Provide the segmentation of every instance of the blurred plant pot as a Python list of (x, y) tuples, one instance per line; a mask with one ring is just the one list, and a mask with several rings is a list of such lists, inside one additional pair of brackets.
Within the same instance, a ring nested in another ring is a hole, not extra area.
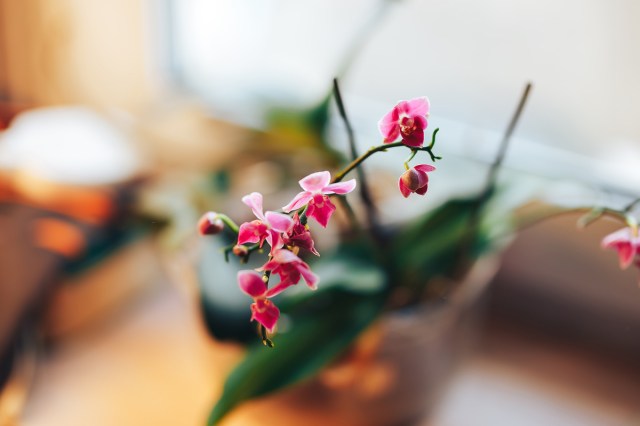
[(226, 426), (257, 424), (300, 425), (378, 426), (409, 425), (425, 419), (437, 404), (459, 360), (471, 345), (477, 333), (482, 304), (481, 299), (498, 266), (497, 258), (490, 257), (478, 262), (461, 283), (450, 283), (455, 290), (446, 300), (388, 312), (357, 341), (348, 353), (312, 380), (292, 387), (278, 394), (247, 403), (230, 414), (222, 424)]
[[(362, 335), (342, 357), (314, 378), (274, 394), (245, 403), (236, 408), (220, 423), (224, 426), (277, 424), (281, 426), (294, 425), (381, 426), (413, 424), (426, 418), (437, 404), (459, 360), (471, 346), (477, 333), (482, 310), (482, 298), (499, 265), (497, 256), (487, 256), (476, 263), (463, 281), (442, 283), (453, 290), (446, 298), (413, 307), (388, 312)], [(232, 367), (228, 360), (241, 356), (238, 345), (215, 342), (222, 372), (219, 377), (223, 378)], [(179, 272), (178, 280), (195, 283), (196, 277), (192, 269), (185, 274)], [(220, 392), (223, 385), (222, 381), (217, 385)]]

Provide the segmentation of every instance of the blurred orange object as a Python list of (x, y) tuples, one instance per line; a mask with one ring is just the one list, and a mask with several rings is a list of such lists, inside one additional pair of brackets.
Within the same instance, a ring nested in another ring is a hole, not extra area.
[(49, 181), (24, 171), (18, 171), (11, 174), (0, 175), (0, 200), (29, 205), (69, 216), (80, 221), (96, 225), (105, 222), (114, 212), (115, 207), (113, 202), (114, 192), (110, 187), (85, 187), (61, 184)]
[(73, 258), (79, 256), (86, 248), (86, 241), (80, 229), (68, 222), (60, 219), (52, 218), (41, 218), (35, 220), (33, 228), (34, 236), (34, 246), (49, 250), (68, 258)]

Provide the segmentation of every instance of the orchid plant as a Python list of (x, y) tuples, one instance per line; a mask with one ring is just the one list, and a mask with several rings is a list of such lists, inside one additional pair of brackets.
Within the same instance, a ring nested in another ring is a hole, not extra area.
[[(202, 235), (219, 234), (224, 228), (225, 223), (237, 236), (237, 240), (229, 251), (246, 262), (251, 252), (262, 251), (265, 241), (270, 247), (267, 262), (255, 270), (240, 270), (237, 275), (238, 285), (242, 291), (253, 299), (250, 309), (251, 320), (259, 323), (263, 342), (269, 346), (274, 346), (268, 335), (275, 332), (280, 310), (271, 299), (303, 280), (311, 290), (316, 290), (320, 279), (299, 256), (302, 252), (319, 256), (307, 221), (312, 218), (323, 228), (327, 227), (336, 207), (330, 198), (349, 195), (356, 187), (356, 179), (342, 181), (347, 174), (362, 164), (375, 153), (403, 147), (410, 151), (410, 157), (404, 162), (405, 172), (399, 177), (398, 186), (401, 193), (406, 199), (412, 192), (423, 196), (427, 193), (429, 179), (428, 172), (434, 171), (435, 167), (429, 164), (409, 165), (418, 152), (427, 152), (432, 162), (441, 159), (433, 153), (438, 128), (434, 131), (429, 146), (424, 145), (430, 105), (426, 96), (406, 101), (400, 101), (379, 122), (378, 126), (384, 142), (372, 148), (360, 157), (356, 158), (332, 179), (329, 171), (319, 171), (310, 174), (298, 181), (302, 191), (278, 211), (264, 211), (262, 194), (255, 192), (242, 197), (242, 202), (251, 209), (257, 219), (237, 225), (229, 216), (213, 212), (206, 212), (199, 222), (199, 229)], [(270, 287), (273, 275), (278, 277), (276, 284)]]
[[(398, 192), (406, 199), (412, 195), (426, 196), (431, 175), (436, 169), (433, 164), (442, 158), (434, 153), (438, 128), (427, 135), (430, 105), (426, 96), (399, 102), (377, 122), (382, 142), (360, 155), (356, 152), (353, 131), (349, 122), (336, 80), (334, 80), (335, 100), (349, 137), (351, 161), (333, 175), (327, 170), (316, 171), (299, 180), (300, 191), (285, 205), (275, 210), (266, 210), (263, 194), (253, 192), (242, 197), (242, 203), (251, 210), (256, 219), (239, 224), (223, 213), (207, 211), (198, 222), (201, 235), (223, 234), (232, 240), (223, 250), (226, 259), (233, 255), (243, 266), (255, 255), (264, 257), (257, 268), (237, 271), (237, 285), (251, 300), (247, 302), (246, 320), (256, 323), (260, 339), (270, 350), (258, 345), (250, 345), (244, 359), (228, 377), (223, 393), (210, 415), (208, 424), (216, 424), (238, 404), (308, 378), (339, 355), (386, 309), (418, 302), (429, 293), (429, 285), (437, 277), (462, 278), (480, 256), (503, 245), (498, 235), (509, 235), (517, 228), (527, 226), (543, 218), (576, 209), (552, 209), (523, 221), (516, 218), (512, 207), (496, 205), (496, 176), (504, 158), (509, 140), (525, 104), (531, 85), (527, 86), (506, 132), (495, 160), (490, 166), (486, 183), (479, 192), (466, 197), (449, 200), (413, 222), (394, 230), (383, 229), (376, 219), (376, 210), (362, 166), (372, 155), (394, 149), (405, 150), (409, 152), (397, 181)], [(604, 238), (602, 246), (617, 250), (622, 269), (634, 263), (640, 268), (640, 238), (636, 221), (630, 213), (637, 201), (622, 209), (578, 209), (587, 213), (579, 222), (585, 226), (605, 215), (626, 223), (626, 227)], [(333, 252), (320, 257), (309, 220), (316, 222), (323, 229), (329, 227), (339, 206), (350, 221), (352, 231)], [(359, 226), (350, 199), (357, 188), (368, 220), (367, 226)], [(317, 290), (314, 296), (288, 291), (303, 282), (311, 290)], [(418, 154), (426, 156), (419, 164), (411, 165)], [(339, 269), (339, 274), (323, 274), (329, 269)], [(284, 311), (288, 318), (284, 327), (280, 326)], [(357, 177), (345, 180), (353, 171)], [(405, 203), (419, 201), (413, 198)]]

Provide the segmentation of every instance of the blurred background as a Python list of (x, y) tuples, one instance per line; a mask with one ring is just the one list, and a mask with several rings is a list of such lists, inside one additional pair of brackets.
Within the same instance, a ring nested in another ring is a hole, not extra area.
[[(378, 143), (377, 120), (398, 100), (427, 95), (432, 104), (430, 126), (441, 128), (437, 150), (445, 159), (433, 179), (429, 197), (400, 212), (394, 195), (396, 172), (378, 158), (372, 164), (391, 189), (378, 189), (384, 221), (397, 222), (418, 214), (430, 204), (478, 189), (526, 81), (535, 85), (506, 159), (507, 176), (522, 179), (520, 197), (543, 194), (568, 205), (605, 204), (618, 209), (640, 194), (640, 56), (639, 3), (632, 0), (409, 1), (175, 0), (56, 0), (0, 1), (0, 384), (0, 424), (55, 425), (202, 424), (240, 348), (211, 340), (204, 329), (189, 263), (196, 252), (195, 221), (208, 208), (246, 214), (238, 198), (254, 189), (287, 202), (282, 187), (319, 166), (331, 167), (347, 142), (329, 96), (332, 77), (338, 76), (361, 149)], [(640, 340), (640, 294), (637, 270), (619, 271), (615, 254), (600, 250), (600, 239), (620, 226), (606, 220), (577, 231), (577, 215), (557, 218), (523, 231), (509, 248), (482, 304), (484, 312), (473, 346), (442, 393), (441, 403), (424, 425), (630, 425), (640, 423)]]

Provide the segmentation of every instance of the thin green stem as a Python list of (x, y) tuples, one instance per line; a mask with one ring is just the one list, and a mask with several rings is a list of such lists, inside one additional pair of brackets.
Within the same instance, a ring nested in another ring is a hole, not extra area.
[[(378, 225), (377, 211), (363, 167), (359, 167), (357, 170), (359, 185), (358, 184), (360, 197), (365, 208), (368, 224), (370, 229), (375, 230)], [(334, 94), (339, 113), (344, 123), (347, 133), (351, 156), (352, 160), (358, 159), (358, 155), (353, 128), (348, 118), (340, 90), (337, 78), (334, 78), (333, 82)]]
[(640, 203), (640, 198), (637, 198), (626, 206), (623, 211), (626, 213), (629, 213), (636, 205)]
[(414, 158), (418, 151), (416, 149), (412, 149), (410, 155), (404, 163), (404, 166), (406, 170), (408, 170), (410, 169), (409, 164), (410, 161)]
[[(254, 244), (252, 245), (247, 247), (247, 254), (240, 257), (241, 261), (241, 263), (247, 263), (248, 260), (251, 253), (255, 251), (261, 250), (259, 244)], [(229, 260), (229, 254), (233, 252), (234, 247), (237, 245), (235, 242), (224, 247), (223, 250), (225, 261), (228, 262)]]
[(492, 164), (488, 174), (484, 193), (489, 194), (493, 189), (495, 185), (497, 174), (504, 160), (509, 143), (516, 126), (519, 121), (521, 115), (532, 88), (532, 83), (528, 82), (522, 94), (517, 107), (509, 123), (501, 142), (498, 154)]
[(385, 144), (373, 147), (354, 160), (342, 170), (335, 175), (332, 183), (340, 182), (348, 173), (357, 167), (368, 158), (372, 155), (378, 152), (383, 152), (394, 148), (405, 147), (419, 151), (424, 151), (428, 153), (433, 161), (441, 160), (440, 156), (435, 156), (430, 147), (424, 147), (414, 148), (408, 147), (402, 142), (394, 142), (396, 143)]
[(227, 215), (219, 213), (216, 213), (216, 216), (224, 222), (234, 233), (238, 234), (239, 230), (239, 226), (230, 218)]
[(436, 136), (439, 131), (439, 128), (437, 128), (433, 131), (432, 138), (431, 142), (428, 148), (432, 150), (436, 142)]

